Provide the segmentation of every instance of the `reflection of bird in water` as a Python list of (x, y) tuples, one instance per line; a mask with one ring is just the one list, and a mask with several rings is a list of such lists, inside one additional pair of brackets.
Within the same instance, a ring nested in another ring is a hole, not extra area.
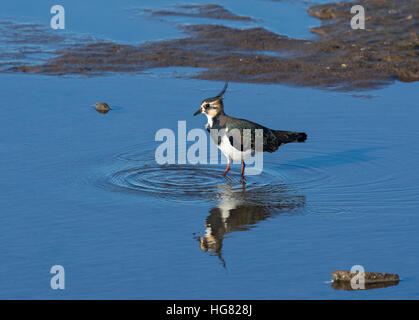
[(210, 215), (206, 218), (205, 229), (205, 234), (198, 238), (201, 250), (214, 253), (219, 257), (225, 268), (225, 262), (222, 256), (222, 250), (223, 240), (227, 234), (238, 231), (245, 231), (249, 230), (260, 221), (277, 214), (291, 212), (305, 205), (305, 196), (293, 194), (283, 185), (269, 187), (269, 190), (257, 189), (247, 190), (244, 183), (241, 189), (233, 190), (229, 182), (225, 187), (221, 188), (218, 196), (220, 201), (218, 205), (210, 210)]

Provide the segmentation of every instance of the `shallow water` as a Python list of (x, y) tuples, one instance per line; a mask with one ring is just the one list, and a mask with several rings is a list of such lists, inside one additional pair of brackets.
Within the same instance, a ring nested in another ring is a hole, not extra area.
[[(153, 154), (160, 142), (154, 141), (156, 130), (169, 127), (176, 132), (179, 120), (187, 120), (187, 129), (203, 128), (206, 118), (191, 116), (203, 98), (214, 95), (222, 88), (223, 83), (179, 78), (182, 69), (166, 71), (137, 75), (117, 75), (90, 78), (0, 74), (1, 117), (0, 136), (0, 252), (0, 298), (11, 298), (208, 299), (294, 299), (355, 299), (418, 298), (419, 243), (417, 210), (419, 206), (418, 169), (417, 83), (400, 83), (378, 90), (362, 92), (371, 99), (357, 97), (349, 93), (279, 86), (231, 83), (225, 97), (226, 112), (278, 129), (306, 131), (309, 137), (307, 143), (286, 145), (275, 153), (264, 155), (264, 172), (260, 175), (247, 177), (246, 186), (240, 183), (238, 165), (233, 166), (230, 181), (220, 175), (226, 165), (156, 165)], [(368, 271), (398, 273), (402, 280), (397, 286), (363, 291), (334, 290), (328, 282), (333, 270), (347, 270), (359, 263)], [(50, 267), (56, 264), (64, 265), (66, 272), (66, 290), (56, 291), (50, 289)], [(114, 109), (106, 114), (98, 114), (90, 105), (105, 100)], [(230, 8), (234, 13), (246, 15), (246, 10), (235, 10), (233, 3)]]

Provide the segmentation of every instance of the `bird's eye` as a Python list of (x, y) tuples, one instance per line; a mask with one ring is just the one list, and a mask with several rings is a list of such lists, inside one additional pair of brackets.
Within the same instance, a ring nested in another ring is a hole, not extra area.
[(205, 106), (205, 108), (209, 108), (210, 106), (211, 105), (207, 103)]

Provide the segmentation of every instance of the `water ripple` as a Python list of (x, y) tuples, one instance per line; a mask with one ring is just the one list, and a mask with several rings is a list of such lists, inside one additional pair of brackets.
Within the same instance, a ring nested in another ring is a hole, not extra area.
[[(319, 151), (314, 145), (304, 145), (304, 150), (295, 148), (287, 151), (287, 156), (294, 154), (294, 160), (285, 161), (273, 156), (264, 157), (264, 169), (260, 175), (246, 175), (246, 185), (240, 184), (240, 165), (233, 165), (227, 179), (222, 174), (226, 165), (195, 165), (189, 164), (159, 165), (155, 162), (153, 149), (135, 146), (130, 150), (113, 157), (111, 167), (105, 168), (99, 179), (99, 186), (109, 190), (143, 194), (155, 197), (183, 202), (198, 201), (218, 201), (223, 190), (227, 188), (233, 193), (242, 193), (241, 200), (245, 199), (249, 205), (261, 205), (265, 208), (275, 208), (284, 204), (291, 195), (310, 196), (310, 203), (304, 205), (306, 213), (325, 214), (338, 214), (356, 211), (360, 208), (375, 207), (387, 204), (410, 206), (417, 203), (413, 196), (419, 189), (413, 184), (407, 185), (399, 180), (404, 166), (395, 166), (390, 170), (382, 159), (389, 156), (393, 147), (373, 146), (361, 140), (355, 139), (346, 142), (344, 151)], [(292, 198), (293, 207), (299, 201)]]

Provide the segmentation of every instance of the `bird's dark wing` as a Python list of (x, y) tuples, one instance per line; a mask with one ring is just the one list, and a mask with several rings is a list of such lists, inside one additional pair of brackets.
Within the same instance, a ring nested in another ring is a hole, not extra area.
[[(255, 151), (256, 145), (256, 141), (258, 141), (260, 137), (263, 145), (263, 151), (274, 152), (278, 147), (278, 139), (274, 132), (270, 129), (256, 123), (243, 119), (231, 118), (226, 125), (232, 146), (241, 151), (244, 151), (250, 148)], [(257, 147), (262, 151), (262, 145)], [(261, 137), (259, 135), (259, 134), (263, 135)]]

